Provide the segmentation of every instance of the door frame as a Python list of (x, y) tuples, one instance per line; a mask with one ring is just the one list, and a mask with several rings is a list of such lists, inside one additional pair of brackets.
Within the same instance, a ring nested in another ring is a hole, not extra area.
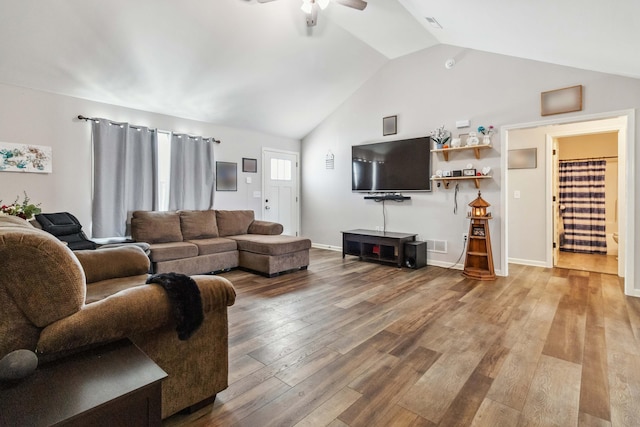
[(265, 212), (265, 185), (267, 177), (266, 174), (269, 169), (266, 164), (266, 157), (265, 153), (269, 152), (274, 153), (280, 153), (295, 156), (296, 165), (295, 166), (296, 182), (295, 195), (297, 203), (295, 205), (296, 212), (292, 216), (296, 222), (294, 231), (298, 237), (301, 235), (301, 204), (300, 193), (301, 185), (300, 178), (301, 180), (300, 165), (300, 153), (295, 151), (291, 151), (266, 147), (262, 147), (261, 156), (262, 167), (261, 188), (261, 218), (264, 218)]
[[(586, 135), (616, 131), (618, 132), (617, 150), (619, 159), (625, 157), (627, 140), (625, 127), (621, 120), (613, 120), (609, 123), (590, 126), (583, 130), (566, 130), (546, 133), (547, 163), (550, 167), (551, 175), (549, 182), (551, 186), (546, 190), (554, 197), (558, 192), (558, 163), (557, 156), (553, 157), (553, 152), (558, 146), (558, 138)], [(626, 162), (619, 162), (618, 171), (618, 194), (624, 194), (626, 197), (617, 197), (618, 203), (618, 232), (619, 236), (618, 249), (618, 276), (625, 277), (624, 268), (627, 262), (626, 251), (626, 231), (628, 219), (627, 212), (626, 181)], [(556, 240), (556, 230), (554, 226), (557, 220), (554, 214), (555, 207), (554, 205), (547, 221), (547, 244), (546, 263), (549, 268), (554, 267), (554, 259), (552, 245)]]
[[(501, 139), (504, 143), (501, 155), (501, 180), (503, 184), (501, 192), (501, 240), (501, 245), (504, 249), (501, 254), (501, 264), (503, 268), (504, 275), (508, 276), (508, 222), (507, 218), (509, 198), (508, 165), (509, 131), (553, 125), (564, 125), (624, 117), (627, 125), (614, 130), (620, 130), (618, 145), (619, 157), (624, 157), (624, 162), (619, 162), (626, 174), (623, 180), (626, 186), (623, 190), (619, 187), (620, 194), (624, 194), (626, 205), (624, 211), (624, 223), (619, 221), (619, 227), (625, 230), (626, 236), (635, 236), (634, 208), (635, 204), (635, 109), (624, 110), (546, 120), (501, 126)], [(635, 268), (634, 263), (635, 257), (634, 238), (628, 238), (618, 247), (624, 252), (623, 267), (624, 271), (625, 295), (640, 297), (640, 289), (635, 289)], [(552, 165), (552, 137), (547, 135), (545, 159), (547, 204), (553, 192), (553, 178), (550, 169)], [(549, 220), (553, 216), (552, 207), (545, 210), (548, 216), (546, 229), (547, 243), (547, 263), (553, 263), (552, 253), (553, 231), (553, 222)]]

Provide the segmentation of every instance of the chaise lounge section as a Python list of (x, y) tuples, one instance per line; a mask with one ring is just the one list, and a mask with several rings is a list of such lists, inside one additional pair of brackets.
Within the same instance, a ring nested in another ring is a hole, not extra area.
[(151, 211), (133, 211), (131, 223), (132, 238), (136, 241), (149, 243), (152, 269), (154, 273), (175, 272), (186, 274), (204, 274), (232, 269), (238, 267), (270, 277), (289, 271), (308, 268), (311, 240), (301, 237), (282, 235), (283, 228), (281, 224), (267, 221), (256, 220), (253, 210), (182, 210), (165, 212)]

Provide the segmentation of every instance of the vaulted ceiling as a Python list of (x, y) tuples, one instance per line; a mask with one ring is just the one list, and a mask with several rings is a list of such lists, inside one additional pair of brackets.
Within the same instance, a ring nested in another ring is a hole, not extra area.
[[(636, 0), (483, 0), (369, 0), (364, 12), (333, 3), (319, 14), (317, 26), (307, 29), (300, 0), (279, 0), (261, 4), (254, 0), (0, 0), (0, 82), (144, 110), (301, 139), (390, 60), (441, 43), (632, 77), (640, 79), (640, 56), (636, 54), (640, 33), (640, 2)], [(443, 28), (432, 27), (424, 17), (434, 17)]]

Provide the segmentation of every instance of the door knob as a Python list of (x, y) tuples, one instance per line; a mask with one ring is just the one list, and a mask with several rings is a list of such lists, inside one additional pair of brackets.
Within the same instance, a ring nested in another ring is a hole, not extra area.
[(265, 210), (269, 210), (270, 208), (270, 206), (265, 206)]

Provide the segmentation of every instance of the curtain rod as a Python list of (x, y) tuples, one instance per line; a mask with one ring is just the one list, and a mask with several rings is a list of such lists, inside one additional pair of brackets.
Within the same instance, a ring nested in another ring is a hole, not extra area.
[(558, 161), (582, 161), (595, 160), (614, 159), (618, 159), (618, 156), (604, 156), (600, 157), (581, 158), (569, 159), (561, 159)]
[[(98, 118), (94, 118), (88, 117), (82, 115), (78, 115), (76, 119), (87, 121), (98, 121)], [(218, 140), (212, 137), (203, 139), (210, 139), (216, 143), (219, 144), (221, 143), (221, 140)], [(110, 120), (109, 120), (111, 123), (116, 124), (125, 124), (123, 123), (117, 122)], [(130, 125), (131, 127), (136, 128), (140, 128), (140, 126)], [(166, 132), (169, 133), (174, 133), (172, 132)]]

